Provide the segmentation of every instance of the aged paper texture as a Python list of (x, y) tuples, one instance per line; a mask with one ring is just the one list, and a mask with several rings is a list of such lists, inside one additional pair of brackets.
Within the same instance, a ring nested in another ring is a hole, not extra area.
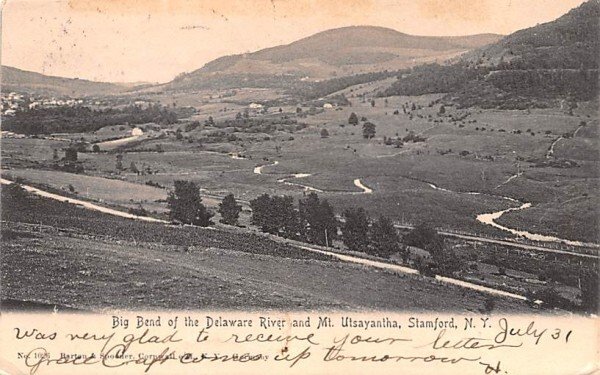
[(598, 78), (600, 1), (596, 0), (320, 0), (124, 0), (6, 0), (2, 3), (0, 101), (0, 230), (0, 374), (340, 374), (593, 374), (599, 372), (598, 273), (600, 243), (599, 220)]

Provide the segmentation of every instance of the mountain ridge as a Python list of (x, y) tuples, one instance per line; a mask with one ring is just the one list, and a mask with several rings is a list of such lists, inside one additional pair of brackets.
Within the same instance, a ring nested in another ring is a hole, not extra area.
[(166, 85), (174, 89), (210, 85), (210, 79), (219, 76), (256, 76), (267, 74), (317, 80), (387, 70), (396, 70), (409, 67), (423, 62), (445, 60), (477, 47), (499, 40), (502, 36), (495, 34), (479, 34), (467, 36), (418, 36), (402, 33), (393, 29), (376, 26), (348, 26), (323, 31), (287, 44), (271, 47), (248, 53), (224, 56), (211, 61), (191, 72), (182, 74)]
[(108, 95), (122, 91), (128, 85), (105, 82), (100, 82), (83, 79), (53, 76), (9, 66), (2, 65), (0, 79), (2, 92), (15, 91), (20, 92), (24, 91), (34, 94), (39, 94), (55, 96), (61, 96), (82, 97), (94, 95)]

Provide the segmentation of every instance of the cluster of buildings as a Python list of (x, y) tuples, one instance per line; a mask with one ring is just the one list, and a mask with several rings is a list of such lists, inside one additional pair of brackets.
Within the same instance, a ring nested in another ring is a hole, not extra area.
[(0, 97), (0, 113), (4, 116), (14, 116), (19, 111), (23, 111), (38, 108), (49, 108), (63, 106), (73, 106), (80, 105), (85, 102), (81, 99), (66, 99), (46, 98), (31, 96), (14, 92), (2, 93)]

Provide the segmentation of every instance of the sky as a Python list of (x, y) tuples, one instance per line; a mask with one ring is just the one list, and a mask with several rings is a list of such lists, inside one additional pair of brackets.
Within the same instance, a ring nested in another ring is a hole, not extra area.
[(253, 51), (290, 42), (332, 28), (355, 25), (370, 25), (387, 27), (412, 35), (467, 35), (481, 33), (508, 34), (517, 30), (555, 19), (583, 2), (583, 0), (58, 0), (3, 0), (2, 13), (2, 42), (0, 60), (2, 64), (50, 75), (113, 82), (167, 82), (180, 73), (194, 71), (211, 60), (226, 55)]

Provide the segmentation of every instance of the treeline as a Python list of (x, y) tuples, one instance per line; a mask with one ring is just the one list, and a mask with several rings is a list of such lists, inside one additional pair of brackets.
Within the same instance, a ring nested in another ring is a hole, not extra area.
[[(171, 83), (172, 89), (180, 90), (206, 88), (209, 89), (222, 89), (240, 87), (273, 88), (287, 89), (285, 90), (294, 97), (299, 97), (305, 100), (314, 100), (328, 95), (351, 86), (366, 83), (399, 75), (402, 71), (389, 71), (385, 71), (359, 74), (335, 78), (317, 82), (312, 81), (302, 81), (298, 75), (240, 74), (228, 74), (206, 75), (195, 73), (182, 75)], [(280, 105), (279, 101), (272, 105)]]
[(399, 75), (402, 71), (387, 71), (367, 73), (341, 77), (317, 82), (299, 81), (295, 82), (289, 89), (290, 94), (298, 95), (305, 100), (312, 100), (324, 97), (335, 92), (339, 91), (351, 86), (367, 83)]
[(459, 257), (445, 245), (443, 237), (439, 236), (436, 230), (427, 224), (420, 224), (403, 238), (396, 229), (391, 219), (382, 215), (373, 221), (363, 208), (350, 208), (345, 210), (339, 219), (336, 215), (333, 208), (326, 199), (320, 199), (314, 191), (295, 205), (291, 196), (271, 196), (265, 193), (250, 202), (252, 213), (251, 223), (267, 233), (322, 246), (331, 246), (336, 241), (341, 241), (349, 250), (387, 258), (396, 253), (408, 264), (410, 255), (407, 245), (425, 249), (431, 255), (428, 257), (419, 257), (411, 263), (424, 275), (432, 276), (436, 274), (451, 275), (462, 269)]
[(122, 125), (126, 123), (133, 124), (155, 123), (160, 124), (172, 124), (177, 122), (178, 116), (176, 111), (156, 103), (145, 108), (138, 106), (127, 106), (122, 108), (92, 109), (86, 106), (40, 108), (17, 112), (13, 118), (3, 118), (3, 130), (8, 130), (16, 133), (29, 134), (73, 133), (94, 131), (106, 126)]
[(227, 89), (243, 87), (266, 88), (284, 88), (289, 87), (300, 78), (293, 75), (254, 74), (225, 74), (205, 75), (195, 72), (182, 75), (169, 84), (171, 89), (176, 90), (219, 89)]
[(477, 106), (485, 108), (493, 108), (522, 109), (530, 107), (542, 107), (548, 104), (543, 100), (564, 99), (587, 101), (598, 96), (598, 70), (574, 69), (533, 69), (525, 70), (511, 69), (493, 70), (489, 67), (479, 67), (460, 63), (446, 66), (435, 64), (430, 64), (413, 68), (410, 73), (402, 76), (387, 89), (377, 95), (381, 97), (397, 95), (421, 95), (433, 93), (449, 93), (445, 100), (450, 100), (462, 107)]
[(297, 119), (288, 116), (274, 117), (249, 117), (247, 112), (241, 113), (239, 111), (234, 119), (225, 119), (216, 123), (209, 120), (205, 125), (214, 126), (217, 128), (223, 128), (232, 127), (240, 129), (252, 129), (253, 132), (261, 132), (270, 133), (283, 127), (290, 127), (294, 128), (298, 123)]
[(501, 70), (492, 72), (486, 77), (486, 81), (501, 90), (523, 96), (545, 98), (555, 98), (568, 95), (570, 97), (580, 100), (590, 100), (597, 96), (598, 90), (598, 70), (587, 70), (583, 69), (569, 70), (561, 69), (541, 70)]
[(398, 77), (397, 81), (393, 83), (390, 87), (377, 96), (386, 96), (401, 95), (412, 96), (436, 93), (446, 93), (455, 91), (463, 87), (467, 82), (482, 78), (489, 72), (489, 68), (477, 68), (469, 67), (463, 63), (459, 63), (451, 65), (441, 65), (435, 63), (418, 66), (413, 68), (409, 72)]
[[(425, 275), (432, 276), (436, 274), (449, 275), (461, 270), (460, 258), (450, 249), (445, 246), (443, 237), (439, 236), (435, 229), (426, 224), (420, 224), (403, 238), (394, 226), (392, 220), (382, 215), (373, 221), (363, 208), (348, 208), (338, 218), (332, 205), (325, 199), (320, 199), (316, 193), (312, 192), (296, 204), (292, 196), (274, 196), (263, 194), (250, 201), (251, 214), (251, 223), (265, 233), (321, 246), (332, 246), (335, 241), (341, 241), (349, 250), (386, 258), (398, 253), (405, 263), (409, 263), (409, 251), (407, 246), (415, 246), (427, 251), (431, 257), (419, 258), (411, 263)], [(212, 224), (211, 218), (215, 215), (203, 205), (199, 189), (194, 182), (177, 180), (174, 185), (174, 190), (169, 193), (167, 200), (170, 211), (170, 217), (173, 221), (201, 226), (208, 226)], [(238, 225), (238, 220), (242, 207), (237, 202), (232, 194), (228, 194), (219, 205), (218, 211), (221, 216), (221, 222), (230, 225)]]

